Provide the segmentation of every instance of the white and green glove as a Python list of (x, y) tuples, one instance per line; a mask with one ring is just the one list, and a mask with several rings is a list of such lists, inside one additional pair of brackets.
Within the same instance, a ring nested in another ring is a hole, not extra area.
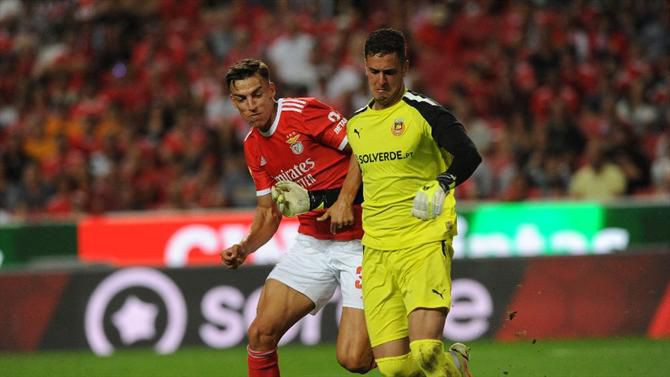
[(278, 208), (282, 214), (289, 217), (293, 217), (310, 211), (310, 199), (308, 191), (293, 181), (279, 181), (276, 185), (272, 187), (272, 199), (277, 204)]
[(452, 174), (442, 173), (435, 180), (425, 183), (417, 192), (413, 201), (412, 215), (422, 220), (428, 220), (436, 218), (441, 214), (446, 196), (450, 190), (455, 187), (456, 178)]

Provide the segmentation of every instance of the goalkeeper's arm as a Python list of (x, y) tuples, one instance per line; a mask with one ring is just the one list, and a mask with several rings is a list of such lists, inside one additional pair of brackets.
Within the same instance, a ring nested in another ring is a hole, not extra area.
[[(336, 202), (341, 191), (341, 188), (330, 189), (322, 190), (308, 191), (293, 181), (279, 181), (272, 189), (272, 198), (275, 202), (280, 212), (286, 216), (292, 217), (317, 209), (322, 209), (327, 208)], [(362, 190), (359, 191), (354, 199), (354, 203), (362, 203)]]
[(446, 192), (461, 184), (471, 176), (481, 162), (482, 159), (474, 144), (467, 134), (463, 125), (449, 112), (442, 112), (437, 119), (437, 125), (432, 127), (432, 135), (438, 146), (444, 149), (453, 156), (452, 162), (446, 171), (440, 174), (436, 179)]
[[(308, 191), (310, 205), (309, 210), (322, 209), (331, 207), (338, 199), (342, 191), (343, 193), (343, 188), (335, 188), (337, 189), (332, 189), (312, 191)], [(355, 193), (355, 195), (353, 198), (352, 204), (358, 204), (362, 203), (363, 199), (362, 189), (359, 188)]]
[(425, 183), (417, 192), (413, 202), (412, 215), (423, 220), (433, 219), (441, 214), (446, 195), (458, 185), (471, 176), (482, 160), (472, 140), (468, 137), (462, 124), (456, 120), (451, 113), (446, 111), (439, 113), (432, 128), (432, 136), (439, 146), (449, 152), (453, 157), (448, 169), (440, 174), (432, 181)]
[[(310, 205), (311, 209), (324, 208), (330, 208), (339, 201), (341, 205), (349, 206), (362, 203), (363, 199), (363, 195), (361, 183), (361, 172), (356, 157), (351, 156), (346, 177), (341, 188), (335, 189), (310, 192)], [(347, 144), (347, 151), (350, 152), (350, 148)]]
[[(342, 217), (347, 217), (341, 213), (342, 206), (349, 206), (362, 203), (363, 199), (363, 194), (361, 184), (361, 171), (353, 154), (350, 159), (349, 168), (342, 187), (331, 189), (308, 191), (292, 181), (279, 181), (272, 189), (272, 199), (275, 201), (281, 213), (287, 216), (294, 216), (314, 210), (328, 208), (327, 213), (319, 218), (321, 222), (330, 216), (331, 208), (336, 202), (339, 209), (334, 211), (335, 215), (332, 220), (336, 223), (341, 221), (346, 222), (348, 221)], [(344, 149), (344, 153), (352, 154), (351, 146), (347, 144)]]

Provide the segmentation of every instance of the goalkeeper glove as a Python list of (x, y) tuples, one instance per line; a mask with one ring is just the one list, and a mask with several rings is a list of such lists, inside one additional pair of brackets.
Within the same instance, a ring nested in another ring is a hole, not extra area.
[(277, 204), (278, 208), (283, 215), (290, 217), (296, 216), (310, 211), (310, 199), (308, 191), (293, 181), (281, 181), (272, 187), (272, 199)]
[(412, 215), (422, 220), (434, 219), (441, 214), (446, 196), (455, 186), (456, 179), (454, 175), (446, 173), (442, 173), (435, 180), (425, 183), (417, 192), (413, 202)]

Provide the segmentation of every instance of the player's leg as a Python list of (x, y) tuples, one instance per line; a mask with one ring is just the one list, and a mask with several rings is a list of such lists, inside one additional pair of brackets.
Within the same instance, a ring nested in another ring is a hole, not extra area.
[(267, 279), (258, 304), (257, 315), (248, 329), (248, 367), (249, 377), (279, 377), (277, 346), (280, 339), (288, 329), (313, 309), (315, 305), (308, 297), (294, 289), (274, 279)]
[[(299, 234), (293, 246), (271, 272), (261, 295), (256, 319), (252, 323), (248, 331), (250, 354), (261, 353), (267, 361), (272, 358), (277, 359), (276, 352), (277, 344), (285, 332), (300, 319), (310, 312), (314, 313), (321, 309), (328, 301), (337, 287), (337, 277), (329, 268), (327, 262), (327, 256), (324, 252), (327, 243), (304, 235)], [(276, 374), (267, 374), (267, 376), (278, 376), (277, 362), (275, 361)], [(250, 376), (257, 376), (251, 374), (252, 366), (250, 362)], [(266, 374), (259, 374), (258, 376), (266, 376)]]
[(337, 360), (341, 366), (353, 373), (357, 373), (364, 374), (373, 368), (375, 364), (365, 323), (364, 313), (362, 309), (347, 307), (343, 307), (339, 327), (337, 341)]
[(340, 365), (351, 372), (364, 374), (375, 366), (364, 317), (362, 294), (362, 262), (363, 248), (359, 239), (350, 241), (337, 241), (332, 243), (327, 250), (330, 260), (329, 264), (332, 270), (337, 271), (342, 299), (342, 311), (339, 325), (337, 341), (337, 359)]
[(450, 354), (446, 353), (442, 339), (442, 332), (446, 319), (446, 308), (424, 309), (420, 308), (412, 311), (409, 316), (410, 347), (412, 355), (425, 375), (429, 377), (460, 377), (461, 375)]
[(405, 308), (401, 293), (397, 288), (394, 270), (392, 265), (386, 266), (395, 251), (384, 251), (366, 248), (363, 258), (363, 296), (365, 317), (373, 353), (376, 363), (381, 374), (388, 377), (399, 376), (407, 377), (424, 376), (410, 353), (408, 334), (407, 312)]
[(314, 309), (315, 304), (305, 295), (281, 282), (273, 279), (268, 279), (265, 284), (258, 304), (256, 317), (251, 324), (248, 330), (249, 343), (249, 347), (254, 350), (262, 352), (274, 349), (285, 332), (298, 321)]
[(421, 377), (425, 376), (410, 351), (408, 337), (405, 338), (389, 341), (373, 347), (373, 353), (378, 367), (383, 376), (388, 377)]
[(403, 262), (403, 277), (400, 283), (403, 289), (405, 304), (409, 314), (408, 319), (410, 346), (412, 355), (427, 377), (460, 377), (461, 373), (455, 363), (450, 353), (446, 352), (442, 340), (444, 327), (448, 311), (451, 304), (451, 249), (443, 242), (434, 242), (414, 247), (409, 250), (403, 250), (403, 255), (399, 254)]
[[(454, 343), (449, 348), (449, 352), (455, 364), (463, 377), (473, 377), (469, 367), (470, 349), (471, 348), (461, 343)], [(451, 261), (453, 260), (454, 252), (451, 240), (443, 242), (444, 254), (448, 257), (449, 263), (449, 272), (451, 269)], [(451, 275), (449, 275), (449, 280), (451, 284)]]

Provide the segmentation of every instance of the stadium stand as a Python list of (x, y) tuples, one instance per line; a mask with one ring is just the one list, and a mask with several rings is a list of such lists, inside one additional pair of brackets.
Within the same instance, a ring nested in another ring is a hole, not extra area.
[(625, 181), (625, 188), (611, 196), (670, 197), (670, 4), (666, 1), (552, 0), (364, 1), (324, 0), (318, 1), (112, 0), (1, 0), (0, 7), (0, 211), (3, 219), (52, 218), (132, 210), (244, 207), (255, 204), (254, 190), (241, 155), (241, 141), (248, 130), (232, 107), (221, 81), (228, 65), (241, 57), (254, 56), (271, 61), (281, 96), (317, 96), (349, 115), (368, 100), (359, 52), (367, 31), (386, 25), (404, 30), (410, 38), (411, 80), (407, 87), (426, 93), (450, 107), (462, 119), (485, 158), (483, 164), (457, 194), (464, 199), (513, 201), (570, 198), (576, 171), (591, 169), (596, 178), (599, 170), (590, 150), (601, 149), (603, 158)]

